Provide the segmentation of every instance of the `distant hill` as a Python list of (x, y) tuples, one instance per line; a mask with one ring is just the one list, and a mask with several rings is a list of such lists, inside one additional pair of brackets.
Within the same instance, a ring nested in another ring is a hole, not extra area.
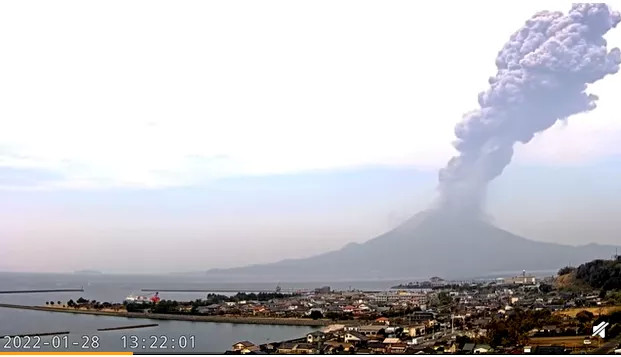
[(590, 285), (582, 280), (577, 278), (574, 269), (571, 272), (559, 275), (554, 282), (554, 286), (558, 289), (569, 291), (580, 292), (586, 292), (594, 290)]
[(259, 281), (315, 281), (417, 279), (437, 275), (452, 279), (477, 277), (495, 274), (510, 274), (524, 269), (530, 271), (557, 270), (571, 262), (584, 262), (599, 258), (610, 258), (615, 252), (615, 246), (593, 244), (573, 246), (533, 241), (513, 234), (478, 219), (457, 216), (447, 212), (430, 210), (419, 213), (396, 228), (362, 244), (352, 243), (338, 250), (302, 259), (289, 259), (274, 263), (227, 269), (212, 269), (207, 272), (207, 277), (214, 280)]
[(618, 256), (611, 260), (598, 259), (582, 264), (576, 268), (567, 267), (558, 272), (560, 276), (556, 280), (562, 282), (566, 280), (570, 281), (573, 280), (578, 283), (584, 284), (593, 289), (612, 290), (621, 290), (621, 257)]
[(606, 290), (616, 290), (621, 289), (621, 257), (617, 257), (613, 260), (605, 260), (599, 259), (580, 265), (575, 272), (577, 278), (584, 281), (594, 288)]
[(576, 268), (572, 267), (566, 267), (559, 270), (559, 275), (555, 280), (555, 286), (560, 289), (578, 291), (585, 291), (600, 290), (601, 296), (606, 296), (606, 292), (616, 292), (609, 296), (621, 302), (621, 257), (617, 256), (613, 259), (598, 259), (584, 263)]

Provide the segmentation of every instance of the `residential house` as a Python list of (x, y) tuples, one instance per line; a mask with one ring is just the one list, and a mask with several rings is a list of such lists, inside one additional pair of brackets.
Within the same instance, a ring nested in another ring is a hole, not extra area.
[(342, 310), (345, 313), (353, 313), (356, 308), (354, 306), (350, 305), (347, 305), (343, 307)]
[(473, 354), (475, 346), (475, 344), (473, 343), (467, 343), (462, 347), (461, 352), (465, 354)]
[(350, 348), (354, 348), (352, 343), (348, 343), (328, 340), (322, 344), (322, 351), (325, 353), (336, 353), (344, 351), (349, 351)]
[(320, 331), (317, 331), (307, 334), (307, 343), (311, 343), (324, 342), (326, 339), (326, 334)]
[(370, 342), (367, 344), (367, 348), (371, 350), (372, 353), (380, 354), (384, 354), (386, 352), (386, 348), (387, 346), (380, 342)]
[(388, 344), (388, 345), (392, 344), (401, 343), (401, 340), (398, 338), (385, 338), (382, 343), (384, 344)]
[(312, 344), (308, 343), (298, 343), (294, 348), (295, 354), (316, 354), (319, 352), (316, 346)]
[(419, 345), (423, 343), (427, 338), (424, 336), (413, 337), (410, 343), (413, 345)]
[(385, 326), (379, 325), (369, 325), (365, 326), (359, 326), (357, 329), (358, 332), (368, 337), (377, 337), (380, 332), (385, 329)]
[(295, 354), (295, 348), (297, 344), (298, 343), (293, 343), (285, 342), (287, 343), (283, 343), (278, 347), (277, 352), (279, 354)]
[(388, 325), (390, 324), (390, 320), (388, 318), (384, 317), (380, 317), (375, 320), (375, 323), (381, 324)]
[(425, 324), (418, 324), (420, 325), (409, 326), (404, 329), (404, 333), (406, 333), (411, 337), (420, 336), (425, 334), (426, 326)]
[(349, 343), (358, 344), (365, 343), (368, 341), (368, 337), (361, 333), (355, 331), (351, 331), (346, 333), (344, 338), (344, 342)]
[(546, 335), (551, 335), (556, 334), (560, 332), (560, 328), (559, 328), (555, 325), (547, 325), (545, 326), (544, 326), (538, 331)]
[(475, 354), (486, 354), (492, 351), (492, 349), (489, 345), (483, 344), (477, 344), (474, 349), (473, 352)]
[(200, 314), (215, 314), (220, 309), (220, 305), (216, 304), (210, 304), (212, 305), (204, 306), (200, 306), (197, 308), (197, 312)]
[(407, 344), (403, 343), (395, 343), (389, 345), (386, 351), (390, 354), (400, 354), (405, 353), (405, 352), (407, 348)]
[(248, 354), (252, 352), (258, 351), (260, 350), (259, 346), (258, 346), (253, 343), (249, 341), (241, 341), (232, 345), (233, 351), (235, 351), (242, 354)]
[(446, 351), (448, 353), (453, 354), (457, 354), (455, 353), (459, 352), (459, 347), (457, 342), (453, 342), (450, 346)]
[(269, 312), (268, 308), (262, 305), (258, 305), (253, 307), (252, 310), (253, 315), (262, 314), (268, 313)]
[(434, 312), (424, 311), (414, 311), (410, 316), (411, 321), (417, 322), (421, 322), (433, 320), (436, 318), (436, 314)]

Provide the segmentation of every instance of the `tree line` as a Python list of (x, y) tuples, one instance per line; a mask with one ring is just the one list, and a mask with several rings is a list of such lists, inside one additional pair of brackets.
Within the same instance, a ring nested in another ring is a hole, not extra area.
[(621, 260), (618, 259), (614, 260), (603, 260), (599, 259), (581, 265), (575, 270), (576, 277), (587, 283), (592, 287), (596, 289), (600, 289), (608, 291), (621, 289)]

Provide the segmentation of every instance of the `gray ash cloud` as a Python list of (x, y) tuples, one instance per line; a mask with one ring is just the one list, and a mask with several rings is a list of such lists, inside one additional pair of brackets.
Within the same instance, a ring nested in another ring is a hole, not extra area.
[(608, 50), (604, 35), (621, 21), (621, 15), (604, 4), (574, 4), (568, 13), (543, 11), (536, 14), (511, 36), (496, 58), (497, 74), (489, 79), (490, 88), (478, 95), (479, 108), (465, 114), (462, 121), (455, 127), (456, 140), (453, 145), (459, 152), (439, 173), (440, 207), (471, 213), (480, 213), (488, 183), (500, 174), (512, 159), (514, 143), (528, 143), (536, 133), (546, 130), (558, 121), (578, 113), (594, 110), (598, 96), (587, 93), (587, 85), (595, 82), (610, 74), (618, 72), (621, 61), (621, 51), (617, 48)]

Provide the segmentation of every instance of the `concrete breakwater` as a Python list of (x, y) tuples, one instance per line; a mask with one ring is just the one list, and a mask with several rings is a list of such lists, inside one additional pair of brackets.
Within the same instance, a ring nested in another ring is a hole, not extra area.
[(164, 314), (132, 312), (120, 311), (116, 312), (65, 308), (42, 306), (21, 305), (0, 303), (0, 308), (7, 308), (32, 310), (63, 313), (84, 314), (133, 318), (137, 318), (161, 320), (174, 320), (183, 321), (206, 322), (245, 324), (280, 325), (303, 326), (326, 326), (334, 323), (330, 320), (324, 319), (317, 320), (298, 318), (257, 317), (235, 316), (210, 316), (198, 315)]
[(103, 328), (97, 329), (97, 331), (108, 331), (121, 330), (134, 329), (150, 327), (156, 327), (160, 325), (158, 324), (142, 324), (140, 325), (121, 326), (117, 327)]
[(66, 335), (70, 333), (69, 331), (63, 331), (59, 332), (53, 332), (39, 333), (19, 334), (0, 336), (1, 337), (8, 337), (12, 338), (17, 337), (33, 337), (37, 336), (40, 337), (45, 336)]
[(19, 294), (36, 293), (40, 293), (61, 292), (84, 292), (83, 288), (77, 288), (75, 289), (48, 289), (26, 290), (2, 290), (1, 289), (0, 294)]

